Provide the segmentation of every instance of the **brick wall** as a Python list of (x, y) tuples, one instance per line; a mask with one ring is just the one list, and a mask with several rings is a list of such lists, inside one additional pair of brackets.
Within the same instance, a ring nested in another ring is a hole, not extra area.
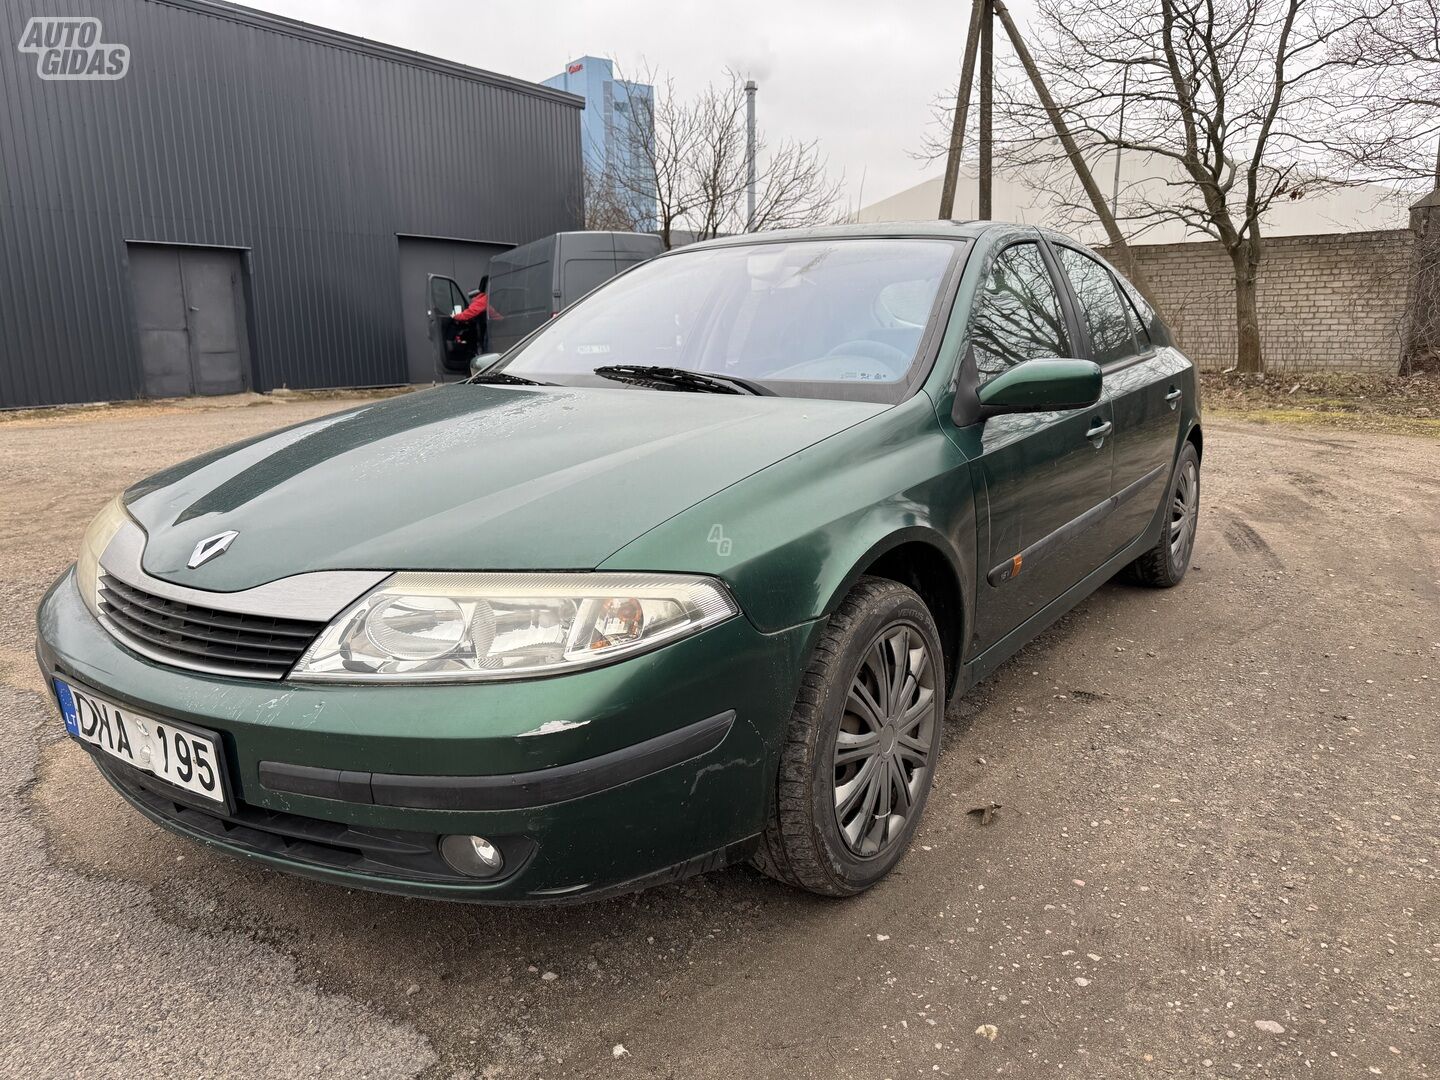
[[(1392, 372), (1397, 370), (1413, 239), (1408, 230), (1266, 238), (1258, 288), (1263, 353), (1268, 371), (1351, 371)], [(1219, 370), (1234, 365), (1236, 335), (1231, 261), (1217, 242), (1137, 246), (1133, 247), (1165, 319), (1182, 349), (1204, 370)]]

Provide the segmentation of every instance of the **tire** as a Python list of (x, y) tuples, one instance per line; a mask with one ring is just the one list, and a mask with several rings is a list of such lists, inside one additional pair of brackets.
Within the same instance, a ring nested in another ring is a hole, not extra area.
[[(785, 737), (769, 821), (753, 863), (764, 873), (788, 884), (821, 895), (839, 897), (857, 895), (884, 877), (903, 855), (912, 838), (932, 786), (945, 708), (945, 671), (940, 638), (929, 609), (915, 592), (895, 581), (866, 577), (856, 584), (827, 623), (804, 674)], [(901, 670), (901, 691), (888, 701), (880, 675)]]
[(1178, 585), (1185, 575), (1191, 559), (1198, 522), (1200, 499), (1199, 455), (1194, 444), (1187, 441), (1178, 457), (1167, 496), (1165, 517), (1156, 546), (1134, 561), (1127, 569), (1127, 576), (1137, 584), (1156, 588), (1170, 588)]

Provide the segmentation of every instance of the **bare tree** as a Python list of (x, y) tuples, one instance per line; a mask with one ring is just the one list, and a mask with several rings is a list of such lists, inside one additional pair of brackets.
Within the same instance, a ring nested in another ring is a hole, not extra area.
[(626, 122), (616, 126), (616, 136), (624, 142), (608, 149), (604, 162), (587, 161), (585, 181), (585, 220), (588, 228), (658, 232), (667, 248), (671, 246), (671, 233), (696, 207), (692, 168), (701, 138), (700, 115), (677, 97), (672, 80), (647, 68), (640, 73), (638, 81), (651, 87), (649, 95), (630, 94)]
[(1374, 11), (1366, 11), (1367, 0), (1344, 0), (1360, 16), (1340, 44), (1359, 76), (1352, 80), (1353, 103), (1341, 134), (1343, 144), (1356, 165), (1372, 178), (1424, 190), (1440, 187), (1440, 0), (1404, 0)]
[[(754, 230), (810, 227), (831, 222), (843, 215), (840, 205), (843, 178), (832, 181), (828, 175), (827, 161), (820, 155), (817, 141), (782, 141), (770, 153), (763, 138), (757, 137), (761, 168), (758, 177), (754, 222)], [(745, 224), (738, 197), (728, 220), (741, 227)]]
[(583, 213), (585, 229), (611, 231), (643, 231), (649, 227), (649, 218), (641, 202), (629, 196), (617, 179), (613, 169), (587, 162), (584, 167), (583, 178), (584, 192)]
[[(1276, 200), (1297, 198), (1321, 186), (1346, 182), (1348, 173), (1336, 166), (1331, 133), (1348, 100), (1343, 93), (1353, 62), (1337, 45), (1373, 15), (1370, 9), (1341, 10), (1333, 0), (1040, 0), (1030, 36), (1037, 65), (1065, 121), (1088, 161), (1121, 152), (1156, 164), (1156, 175), (1121, 192), (1116, 217), (1130, 238), (1166, 221), (1219, 240), (1234, 268), (1238, 369), (1264, 370), (1256, 292), (1263, 249), (1262, 218)], [(997, 79), (997, 152), (1007, 167), (1046, 171), (1067, 211), (1088, 218), (1094, 211), (1079, 193), (1043, 105), (1013, 57), (1002, 51), (1004, 66)]]
[[(697, 240), (745, 230), (746, 146), (743, 79), (729, 71), (722, 83), (709, 85), (692, 99), (681, 99), (671, 78), (647, 70), (639, 77), (654, 87), (653, 95), (630, 98), (629, 153), (614, 155), (606, 167), (587, 174), (587, 227), (654, 230), (669, 249), (677, 231), (685, 230)], [(842, 185), (829, 178), (827, 164), (814, 141), (781, 140), (771, 148), (762, 135), (757, 137), (757, 195), (754, 229), (801, 227), (834, 219)]]
[(697, 239), (710, 238), (725, 232), (744, 194), (746, 182), (745, 161), (746, 145), (744, 97), (741, 80), (732, 72), (726, 71), (726, 84), (708, 86), (691, 105), (697, 117), (698, 151), (692, 163), (692, 177), (696, 192), (696, 208), (687, 223)]
[[(1420, 191), (1440, 191), (1440, 54), (1440, 0), (1404, 0), (1357, 24), (1344, 43), (1358, 71), (1351, 121), (1344, 129), (1344, 147), (1354, 164), (1370, 177)], [(1440, 211), (1432, 201), (1416, 208), (1412, 220), (1414, 243), (1408, 281), (1406, 311), (1401, 331), (1400, 372), (1440, 371)]]

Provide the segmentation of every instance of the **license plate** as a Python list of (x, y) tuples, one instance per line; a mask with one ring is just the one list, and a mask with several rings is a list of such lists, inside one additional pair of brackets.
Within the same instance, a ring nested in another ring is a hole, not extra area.
[(212, 734), (149, 717), (56, 678), (55, 688), (67, 731), (76, 738), (97, 747), (100, 751), (205, 799), (226, 804), (218, 739)]

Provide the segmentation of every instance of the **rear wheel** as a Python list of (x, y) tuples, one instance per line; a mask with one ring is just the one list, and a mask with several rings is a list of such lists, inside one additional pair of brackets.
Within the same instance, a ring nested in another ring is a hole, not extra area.
[(1193, 443), (1187, 442), (1179, 455), (1173, 475), (1167, 505), (1165, 524), (1155, 547), (1132, 563), (1128, 569), (1130, 578), (1140, 584), (1152, 587), (1167, 588), (1177, 585), (1184, 577), (1192, 555), (1198, 521), (1200, 498), (1199, 455)]
[(827, 624), (802, 682), (783, 749), (775, 799), (756, 865), (772, 877), (822, 895), (845, 896), (861, 892), (887, 874), (908, 848), (929, 793), (938, 756), (945, 701), (945, 677), (940, 639), (929, 611), (915, 592), (893, 581), (866, 577), (850, 592)]

